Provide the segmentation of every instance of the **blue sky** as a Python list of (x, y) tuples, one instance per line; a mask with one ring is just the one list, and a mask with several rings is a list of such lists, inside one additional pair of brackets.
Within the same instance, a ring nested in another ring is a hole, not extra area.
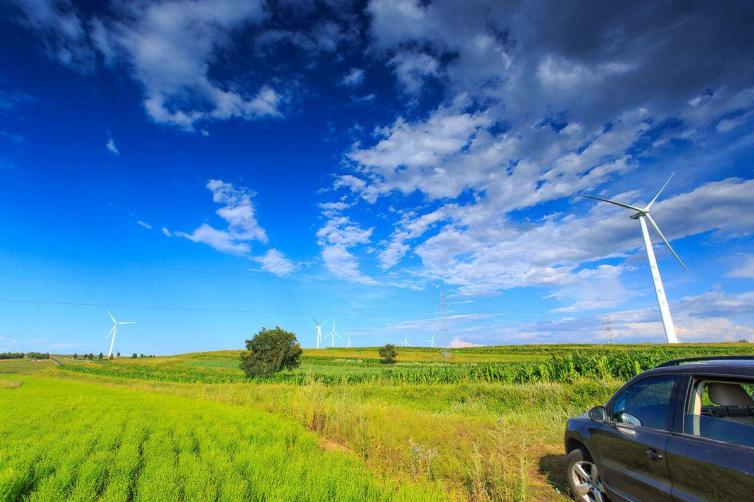
[[(124, 328), (115, 348), (121, 352), (168, 353), (238, 347), (260, 327), (279, 325), (296, 332), (304, 346), (314, 345), (313, 316), (332, 322), (358, 346), (408, 341), (423, 346), (430, 337), (449, 345), (606, 341), (600, 319), (609, 314), (616, 341), (657, 342), (664, 340), (638, 224), (627, 212), (578, 197), (594, 193), (635, 203), (648, 202), (672, 172), (676, 173), (652, 213), (690, 269), (685, 272), (662, 246), (655, 247), (681, 341), (754, 339), (754, 35), (745, 22), (754, 12), (750, 2), (683, 4), (648, 2), (617, 7), (588, 1), (563, 9), (549, 2), (396, 2), (177, 0), (157, 2), (16, 1), (0, 6), (0, 211), (4, 231), (0, 247), (0, 350), (107, 351), (108, 311), (138, 324)], [(439, 316), (440, 291), (447, 295), (445, 316)]]

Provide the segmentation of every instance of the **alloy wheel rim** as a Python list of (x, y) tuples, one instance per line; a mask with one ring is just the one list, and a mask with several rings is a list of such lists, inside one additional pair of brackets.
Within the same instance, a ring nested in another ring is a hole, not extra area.
[(584, 502), (604, 502), (604, 493), (602, 484), (600, 480), (597, 466), (593, 463), (589, 461), (579, 461), (574, 463), (571, 469), (571, 473), (573, 484), (576, 489), (575, 495), (578, 500)]

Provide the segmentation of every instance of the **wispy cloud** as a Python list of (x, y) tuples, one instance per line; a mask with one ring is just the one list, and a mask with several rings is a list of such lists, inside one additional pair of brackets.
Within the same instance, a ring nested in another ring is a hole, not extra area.
[(741, 263), (726, 274), (730, 277), (741, 278), (754, 279), (754, 255), (742, 257)]
[(257, 222), (252, 199), (254, 193), (247, 188), (235, 186), (221, 180), (213, 179), (208, 182), (206, 186), (212, 193), (213, 201), (221, 206), (216, 212), (226, 223), (227, 227), (223, 229), (218, 229), (206, 223), (202, 224), (190, 233), (176, 231), (173, 235), (208, 245), (219, 251), (234, 254), (247, 254), (251, 251), (250, 242), (255, 241), (267, 244), (268, 238), (266, 232)]
[(363, 69), (357, 68), (353, 68), (344, 75), (341, 81), (342, 84), (348, 87), (357, 87), (361, 85), (364, 81), (365, 73)]
[(275, 249), (269, 249), (266, 253), (260, 256), (254, 257), (252, 259), (260, 264), (262, 269), (279, 276), (287, 276), (297, 269), (297, 265), (284, 256), (281, 252)]
[(137, 223), (140, 226), (146, 229), (150, 230), (153, 228), (152, 225), (141, 220), (137, 220), (136, 224)]
[(116, 155), (120, 155), (120, 153), (112, 137), (113, 136), (108, 135), (108, 137), (107, 141), (105, 145), (107, 150), (113, 154)]

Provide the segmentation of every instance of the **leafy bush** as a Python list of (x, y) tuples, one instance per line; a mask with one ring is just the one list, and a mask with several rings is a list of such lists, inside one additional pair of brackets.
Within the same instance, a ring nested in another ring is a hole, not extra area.
[(392, 344), (387, 344), (379, 349), (378, 352), (381, 358), (381, 362), (385, 364), (392, 364), (396, 362), (397, 352), (395, 346)]
[(25, 354), (28, 359), (40, 360), (38, 359), (49, 359), (49, 353), (29, 352)]
[(0, 359), (21, 359), (24, 357), (24, 353), (3, 352), (5, 353), (0, 353)]
[(241, 354), (241, 368), (248, 377), (270, 375), (285, 369), (292, 369), (299, 366), (302, 350), (294, 334), (278, 327), (272, 329), (263, 328), (250, 340), (245, 341), (247, 350)]

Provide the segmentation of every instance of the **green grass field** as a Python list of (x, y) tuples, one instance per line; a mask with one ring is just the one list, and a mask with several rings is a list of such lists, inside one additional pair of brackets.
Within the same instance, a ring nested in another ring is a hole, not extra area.
[(437, 349), (399, 349), (399, 363), (392, 368), (378, 363), (376, 349), (305, 350), (301, 367), (272, 379), (248, 381), (238, 368), (238, 350), (152, 358), (85, 361), (55, 355), (50, 361), (0, 360), (0, 500), (557, 500), (562, 498), (562, 434), (566, 418), (605, 401), (630, 374), (663, 360), (694, 354), (752, 354), (749, 344), (642, 346), (527, 346), (457, 349), (446, 358)]

